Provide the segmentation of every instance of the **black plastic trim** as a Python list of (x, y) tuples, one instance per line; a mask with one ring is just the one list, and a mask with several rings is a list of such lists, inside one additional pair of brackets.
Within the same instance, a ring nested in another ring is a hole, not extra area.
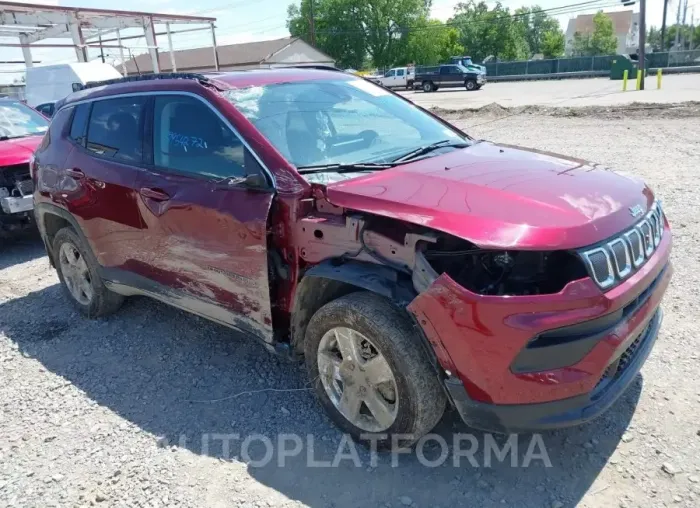
[(567, 367), (575, 364), (582, 360), (593, 348), (596, 344), (621, 322), (637, 311), (649, 298), (669, 267), (665, 266), (653, 281), (636, 297), (622, 308), (614, 312), (592, 320), (544, 332), (533, 338), (519, 353), (511, 365), (511, 371), (516, 373), (539, 372)]

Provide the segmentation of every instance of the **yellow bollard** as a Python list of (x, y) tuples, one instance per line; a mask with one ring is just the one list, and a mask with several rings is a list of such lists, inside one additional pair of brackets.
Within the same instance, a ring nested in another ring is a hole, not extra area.
[(624, 70), (623, 75), (623, 85), (622, 90), (624, 93), (627, 89), (627, 84), (629, 71), (628, 70)]
[(657, 89), (661, 89), (662, 77), (662, 70), (660, 67), (657, 71)]
[(637, 73), (637, 78), (636, 89), (638, 92), (641, 88), (642, 74), (642, 70), (638, 70)]

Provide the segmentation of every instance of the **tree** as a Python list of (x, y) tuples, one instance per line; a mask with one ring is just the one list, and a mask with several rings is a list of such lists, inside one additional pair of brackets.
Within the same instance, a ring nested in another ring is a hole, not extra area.
[(479, 61), (490, 55), (507, 60), (528, 59), (530, 51), (522, 25), (516, 23), (508, 8), (504, 8), (499, 1), (490, 11), (487, 4), (483, 1), (470, 0), (465, 3), (459, 3), (455, 8), (455, 14), (449, 21), (460, 30), (460, 42), (470, 56)]
[[(320, 49), (335, 58), (338, 65), (359, 68), (368, 53), (371, 57), (373, 64), (379, 67), (385, 67), (406, 58), (410, 28), (428, 15), (431, 0), (314, 0), (316, 44)], [(292, 35), (302, 37), (309, 42), (310, 0), (301, 0), (301, 6), (289, 5), (287, 25)]]
[(592, 33), (582, 33), (576, 32), (574, 36), (573, 51), (576, 56), (584, 56), (609, 55), (617, 53), (617, 39), (614, 33), (612, 19), (600, 10), (593, 18), (593, 22), (594, 28)]
[(563, 56), (565, 51), (565, 40), (564, 33), (560, 30), (556, 31), (552, 31), (545, 33), (541, 48), (541, 52), (545, 58), (557, 58)]
[(441, 21), (432, 19), (422, 19), (408, 32), (408, 44), (404, 62), (399, 63), (414, 63), (420, 65), (432, 65), (447, 62), (451, 56), (458, 56), (464, 54), (464, 47), (459, 43), (460, 33), (457, 29), (444, 25)]
[[(545, 53), (543, 46), (546, 38), (549, 36), (550, 40), (550, 44), (559, 40), (560, 35), (563, 41), (563, 33), (558, 21), (554, 18), (546, 14), (538, 5), (530, 7), (523, 7), (516, 9), (514, 21), (520, 28), (527, 42), (529, 49), (531, 55)], [(557, 55), (563, 54), (563, 51)]]

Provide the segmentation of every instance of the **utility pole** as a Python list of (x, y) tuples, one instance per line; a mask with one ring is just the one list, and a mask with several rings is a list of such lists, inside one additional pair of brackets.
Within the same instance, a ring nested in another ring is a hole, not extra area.
[(677, 16), (676, 21), (675, 47), (677, 48), (679, 44), (680, 32), (681, 7), (681, 0), (678, 0)]
[(314, 0), (310, 0), (310, 41), (311, 45), (315, 47), (316, 43), (315, 38), (315, 29), (314, 6)]
[(640, 90), (644, 90), (645, 79), (645, 56), (646, 34), (646, 0), (640, 0), (640, 17), (639, 40), (638, 63), (638, 68), (642, 73), (642, 78), (640, 84)]
[[(687, 0), (685, 0), (685, 6), (684, 4), (682, 19), (681, 28), (685, 28), (688, 5), (688, 4)], [(683, 32), (681, 35), (681, 50), (685, 50), (685, 35)]]
[(661, 30), (661, 37), (660, 50), (661, 52), (665, 51), (665, 38), (666, 26), (667, 12), (668, 4), (669, 0), (664, 0), (663, 15), (662, 25)]
[(102, 63), (105, 63), (105, 58), (103, 49), (102, 44), (102, 39), (101, 34), (98, 35), (100, 47), (100, 54)]

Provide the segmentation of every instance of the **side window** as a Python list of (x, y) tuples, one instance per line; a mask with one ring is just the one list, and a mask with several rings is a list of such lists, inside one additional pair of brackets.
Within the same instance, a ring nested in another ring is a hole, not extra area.
[(446, 75), (450, 73), (450, 67), (446, 67), (446, 66), (440, 68), (440, 74), (442, 75)]
[(395, 75), (395, 71), (393, 70), (389, 70), (391, 71), (386, 72), (385, 77), (393, 77)]
[(451, 69), (451, 73), (457, 75), (461, 74), (461, 70), (456, 66), (451, 66), (450, 69)]
[(70, 133), (70, 138), (78, 144), (85, 147), (85, 137), (89, 113), (90, 108), (90, 104), (79, 104), (74, 110)]
[(399, 69), (396, 71), (396, 75), (399, 77), (400, 77), (404, 76), (404, 69)]
[(214, 178), (242, 177), (261, 172), (260, 166), (238, 137), (230, 128), (211, 108), (198, 99), (186, 96), (160, 96), (155, 99), (154, 107), (153, 134), (154, 164), (162, 168)]
[(143, 153), (143, 137), (141, 133), (142, 120), (147, 97), (125, 97), (112, 99), (94, 101), (88, 126), (87, 139), (87, 149), (101, 156), (125, 162), (141, 162)]

